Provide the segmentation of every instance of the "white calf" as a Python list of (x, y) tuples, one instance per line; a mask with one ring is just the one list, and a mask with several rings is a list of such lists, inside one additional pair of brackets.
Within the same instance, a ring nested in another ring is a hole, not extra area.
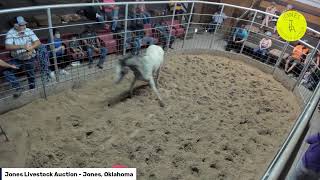
[[(165, 106), (164, 105), (163, 101), (157, 88), (159, 75), (160, 71), (160, 68), (163, 62), (164, 56), (164, 52), (162, 48), (162, 47), (155, 45), (150, 45), (147, 49), (145, 55), (137, 56), (132, 56), (121, 59), (119, 61), (116, 67), (116, 77), (117, 75), (116, 83), (119, 83), (128, 72), (130, 68), (133, 72), (135, 77), (130, 87), (130, 95), (132, 96), (133, 87), (134, 87), (136, 80), (140, 80), (149, 82), (149, 84), (158, 97), (160, 104), (161, 107)], [(156, 79), (154, 80), (153, 74), (156, 73)]]

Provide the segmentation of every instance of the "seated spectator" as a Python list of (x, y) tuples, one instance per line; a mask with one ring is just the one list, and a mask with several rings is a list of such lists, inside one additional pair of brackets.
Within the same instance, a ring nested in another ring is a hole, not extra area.
[[(110, 6), (102, 7), (101, 6), (101, 10), (105, 11), (104, 12), (104, 20), (112, 20), (112, 24), (111, 29), (112, 32), (116, 32), (117, 24), (118, 24), (119, 14), (119, 7), (116, 5), (108, 5)], [(113, 3), (116, 1), (112, 0), (102, 0), (103, 3)], [(101, 20), (101, 16), (99, 19)]]
[(154, 44), (154, 39), (151, 37), (149, 37), (145, 36), (143, 25), (141, 26), (138, 25), (136, 26), (133, 25), (128, 28), (129, 29), (127, 30), (131, 32), (127, 32), (126, 41), (125, 45), (127, 50), (130, 46), (132, 49), (131, 53), (134, 55), (138, 55), (140, 54), (141, 46), (145, 45), (149, 45)]
[(315, 74), (317, 70), (320, 70), (320, 51), (318, 51), (315, 58), (314, 57), (314, 62), (311, 62), (310, 66), (309, 66), (308, 70), (305, 74), (301, 82), (301, 84), (304, 84), (313, 83), (309, 81), (312, 81), (312, 78), (311, 78), (313, 74)]
[(71, 38), (72, 41), (69, 42), (69, 47), (71, 52), (75, 54), (75, 56), (76, 60), (80, 60), (84, 58), (85, 56), (85, 54), (80, 44), (80, 41), (76, 39), (78, 38), (76, 36), (72, 36), (72, 40)]
[(100, 54), (100, 59), (97, 65), (98, 68), (103, 69), (103, 63), (105, 62), (107, 54), (107, 48), (103, 47), (97, 37), (97, 35), (94, 31), (92, 26), (87, 26), (86, 31), (82, 34), (81, 38), (83, 38), (83, 42), (85, 46), (88, 55), (89, 63), (89, 68), (92, 68), (93, 64), (93, 53), (95, 52), (99, 54)]
[(306, 139), (306, 141), (309, 145), (308, 149), (305, 151), (302, 157), (293, 171), (289, 174), (287, 179), (290, 180), (318, 180), (320, 177), (320, 134), (318, 133), (317, 133), (310, 136)]
[[(133, 5), (129, 5), (128, 8), (128, 19), (135, 19), (137, 15), (137, 11), (138, 7), (137, 9), (138, 5), (136, 4), (131, 4)], [(130, 27), (131, 25), (133, 23), (130, 23)], [(129, 25), (128, 26), (129, 28)]]
[[(276, 3), (274, 2), (272, 2), (271, 6), (267, 7), (266, 10), (267, 13), (273, 14), (275, 15), (277, 11)], [(264, 24), (266, 27), (270, 27), (268, 25), (269, 22), (272, 18), (273, 17), (269, 15), (265, 15), (265, 18), (264, 18), (260, 27), (261, 28), (263, 28)]]
[[(127, 49), (131, 47), (132, 49), (131, 53), (133, 54), (131, 55), (135, 55), (139, 54), (139, 42), (137, 36), (136, 38), (136, 34), (135, 29), (133, 25), (132, 24), (129, 28), (128, 26), (128, 31), (131, 31), (126, 33), (126, 42), (124, 43), (125, 49)], [(124, 33), (124, 31), (121, 32)]]
[[(161, 23), (156, 23), (154, 26), (157, 32), (158, 31), (160, 34), (160, 43), (161, 43), (163, 48), (165, 49), (167, 48), (168, 40), (169, 42), (170, 29), (167, 25), (167, 23), (166, 25), (162, 19), (160, 22)], [(173, 49), (172, 45), (174, 42), (176, 38), (174, 35), (171, 35), (170, 37), (169, 48)]]
[(221, 26), (223, 22), (227, 17), (225, 13), (220, 11), (222, 10), (219, 8), (217, 12), (212, 16), (212, 20), (209, 26), (209, 29), (208, 30), (210, 33), (215, 31), (216, 27)]
[[(137, 18), (142, 18), (143, 20), (143, 24), (150, 24), (150, 17), (151, 17), (150, 13), (146, 11), (146, 9), (145, 4), (139, 4), (138, 3), (136, 12), (137, 14)], [(136, 0), (137, 2), (141, 1), (139, 2), (144, 2), (144, 0)]]
[(236, 28), (236, 29), (233, 36), (231, 40), (229, 40), (227, 45), (226, 47), (226, 51), (230, 51), (232, 49), (236, 50), (239, 53), (242, 46), (244, 42), (248, 37), (248, 32), (245, 28), (245, 24), (242, 24), (240, 27)]
[[(177, 2), (176, 5), (175, 11), (175, 15), (183, 14), (185, 13), (184, 8), (184, 3), (181, 3)], [(169, 4), (169, 10), (171, 11), (171, 15), (172, 15), (174, 10), (175, 5), (176, 4), (172, 2), (172, 3)], [(181, 21), (182, 17), (181, 15), (179, 16), (175, 16), (177, 20)], [(169, 0), (172, 1), (174, 0)]]
[[(288, 73), (292, 71), (292, 70), (297, 64), (302, 63), (303, 63), (303, 61), (309, 51), (310, 50), (303, 45), (299, 43), (294, 47), (292, 54), (287, 58), (285, 66), (285, 73)], [(289, 65), (291, 62), (292, 61), (294, 62), (292, 64), (289, 68)]]
[[(105, 17), (102, 5), (101, 7), (97, 6), (88, 6), (83, 9), (78, 10), (77, 12), (78, 14), (86, 16), (88, 19), (92, 20), (96, 20), (98, 22), (103, 22), (105, 21)], [(102, 28), (104, 27), (104, 23), (97, 24), (98, 28)], [(89, 3), (93, 2), (90, 0), (85, 1), (88, 3)]]
[[(68, 61), (67, 63), (65, 52), (66, 52), (65, 50), (66, 48), (61, 39), (61, 34), (59, 30), (58, 29), (54, 29), (53, 31), (54, 37), (54, 48), (51, 53), (50, 61), (50, 65), (49, 68), (51, 72), (50, 73), (50, 77), (53, 79), (55, 79), (55, 73), (54, 75), (55, 67), (53, 53), (55, 53), (57, 60), (57, 65), (60, 71), (60, 74), (68, 75), (69, 73), (63, 68), (66, 68)], [(50, 39), (49, 42), (50, 43), (51, 43)]]
[(132, 51), (134, 55), (136, 55), (140, 54), (141, 46), (145, 45), (149, 45), (154, 44), (154, 39), (151, 37), (149, 37), (145, 36), (144, 27), (144, 26), (140, 24), (141, 25), (137, 25), (132, 28), (135, 32), (132, 33), (133, 42), (133, 51)]
[[(102, 12), (102, 7), (98, 8), (100, 7), (93, 7), (94, 10), (93, 10), (95, 13), (95, 18), (97, 22), (102, 22), (106, 21), (106, 19), (103, 10)], [(106, 23), (101, 23), (97, 25), (97, 28), (102, 29), (104, 28), (105, 24)], [(112, 30), (111, 28), (110, 30)]]
[[(17, 16), (19, 17), (14, 18), (14, 27), (7, 32), (5, 42), (5, 46), (7, 50), (11, 51), (11, 55), (14, 59), (8, 63), (14, 65), (18, 68), (23, 68), (27, 75), (30, 90), (35, 88), (35, 67), (34, 65), (36, 53), (35, 49), (42, 44), (41, 43), (38, 38), (32, 30), (26, 27), (27, 23), (22, 16)], [(3, 71), (5, 79), (9, 82), (16, 91), (13, 95), (14, 97), (18, 97), (22, 94), (21, 89), (22, 91), (20, 84), (15, 75), (15, 71), (12, 69), (7, 69)]]
[(272, 35), (272, 33), (268, 31), (267, 33), (266, 31), (266, 35), (268, 35), (264, 38), (262, 38), (259, 44), (259, 48), (256, 48), (252, 51), (254, 51), (254, 55), (258, 57), (261, 56), (265, 57), (268, 52), (269, 49), (272, 45), (272, 40), (270, 38)]

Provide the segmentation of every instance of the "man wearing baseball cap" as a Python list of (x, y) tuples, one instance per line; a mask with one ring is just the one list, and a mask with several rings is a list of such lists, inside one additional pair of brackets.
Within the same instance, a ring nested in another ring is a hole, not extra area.
[[(35, 68), (34, 64), (36, 53), (35, 49), (41, 44), (38, 38), (32, 30), (26, 27), (27, 23), (22, 16), (19, 16), (14, 19), (14, 27), (9, 30), (6, 35), (5, 44), (6, 49), (10, 51), (13, 58), (9, 63), (16, 65), (19, 69), (23, 69), (26, 72), (28, 80), (28, 84), (30, 89), (35, 89)], [(16, 91), (13, 95), (16, 97), (20, 96), (22, 89), (18, 80), (15, 75), (15, 70), (11, 69), (6, 69), (3, 73), (6, 80), (10, 82), (12, 86)]]

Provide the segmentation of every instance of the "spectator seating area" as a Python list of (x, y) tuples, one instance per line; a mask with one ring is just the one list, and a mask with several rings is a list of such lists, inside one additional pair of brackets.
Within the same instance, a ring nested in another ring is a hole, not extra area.
[[(120, 48), (122, 47), (121, 43), (123, 43), (120, 38), (123, 38), (123, 34), (119, 33), (115, 34), (111, 33), (108, 27), (105, 28), (96, 30), (96, 31), (98, 38), (102, 44), (102, 45), (108, 49), (108, 54), (114, 54), (112, 53), (122, 52)], [(76, 59), (73, 57), (75, 57), (69, 49), (68, 47), (68, 43), (71, 39), (72, 36), (77, 36), (79, 38), (80, 34), (67, 33), (63, 33), (61, 37), (67, 50), (67, 56), (71, 59), (69, 60)], [(185, 33), (185, 29), (180, 24), (178, 20), (175, 20), (172, 29), (172, 34), (175, 36), (179, 38), (183, 38)], [(145, 36), (152, 37), (155, 39), (155, 40), (156, 45), (159, 41), (159, 36), (158, 32), (156, 32), (152, 26), (152, 24), (145, 24), (144, 27)], [(2, 59), (8, 62), (11, 58), (10, 53), (5, 48), (4, 45), (0, 46), (0, 59)], [(44, 38), (40, 38), (41, 43), (46, 44), (48, 43), (48, 39)], [(166, 26), (170, 26), (171, 22), (167, 21), (166, 22)], [(97, 57), (98, 54), (93, 55)]]
[[(123, 50), (123, 38), (124, 33), (111, 33), (107, 23), (104, 28), (96, 28), (95, 30), (99, 40), (102, 46), (106, 47), (108, 51), (108, 54), (120, 53), (121, 54)], [(65, 57), (69, 65), (72, 61), (77, 61), (76, 54), (71, 51), (71, 48), (68, 47), (71, 40), (73, 36), (80, 37), (81, 34), (77, 34), (68, 32), (69, 33), (61, 33), (61, 37), (63, 44), (66, 48)], [(153, 28), (153, 24), (144, 24), (144, 36), (153, 38), (155, 44), (160, 44), (160, 37), (159, 33)], [(172, 34), (179, 38), (183, 38), (185, 33), (185, 27), (181, 26), (178, 20), (174, 20), (174, 23), (172, 27)], [(10, 52), (6, 50), (4, 45), (0, 45), (0, 59), (9, 62), (12, 58)], [(40, 38), (41, 44), (48, 44), (48, 38)], [(86, 52), (83, 58), (82, 62), (86, 61), (88, 57)], [(22, 70), (16, 75), (20, 76), (24, 76), (25, 74)], [(172, 21), (165, 21), (166, 25), (169, 27)], [(97, 57), (100, 55), (94, 51), (93, 57)], [(39, 65), (36, 65), (37, 74), (39, 74)], [(146, 47), (146, 44), (142, 44), (141, 47), (144, 48)], [(1, 78), (0, 81), (4, 83), (4, 78)], [(79, 39), (81, 45), (83, 46), (82, 40)], [(126, 49), (131, 50), (131, 46)], [(50, 47), (46, 48), (50, 51)], [(0, 68), (1, 73), (3, 69)]]

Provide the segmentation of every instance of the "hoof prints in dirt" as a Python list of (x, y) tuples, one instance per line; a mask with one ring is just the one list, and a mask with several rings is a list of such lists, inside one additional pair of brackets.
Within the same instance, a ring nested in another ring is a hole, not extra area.
[[(14, 127), (20, 126), (28, 130), (31, 135), (26, 137), (27, 147), (23, 150), (27, 156), (27, 163), (19, 166), (36, 167), (109, 167), (116, 163), (124, 164), (138, 169), (139, 179), (166, 179), (170, 180), (179, 179), (258, 179), (262, 169), (266, 168), (268, 160), (272, 158), (293, 122), (297, 108), (294, 96), (269, 76), (240, 62), (220, 57), (205, 55), (182, 55), (170, 57), (162, 69), (159, 84), (159, 89), (167, 106), (163, 108), (158, 108), (156, 96), (148, 86), (134, 91), (135, 96), (114, 106), (107, 106), (108, 99), (119, 96), (119, 92), (126, 92), (132, 79), (130, 77), (117, 86), (112, 85), (112, 78), (108, 75), (94, 81), (89, 82), (81, 88), (61, 95), (56, 95), (45, 102), (38, 102), (21, 108), (11, 113), (3, 115), (2, 119), (7, 119), (5, 126)], [(38, 107), (51, 107), (46, 110)], [(12, 152), (11, 157), (17, 156)], [(38, 128), (42, 130), (33, 131)]]

